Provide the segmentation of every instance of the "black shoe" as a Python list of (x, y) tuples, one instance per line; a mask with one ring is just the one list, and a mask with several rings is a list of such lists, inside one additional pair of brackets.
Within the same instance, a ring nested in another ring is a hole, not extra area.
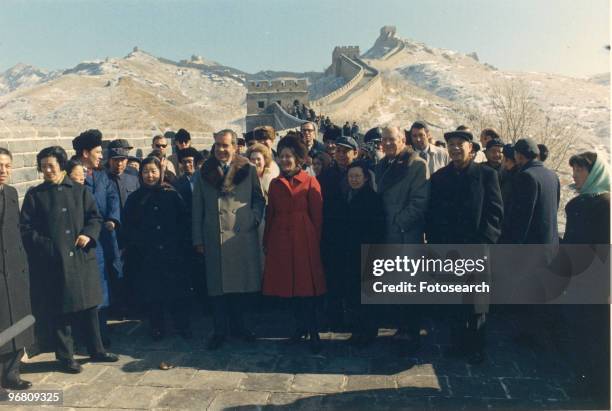
[(206, 345), (206, 349), (209, 350), (216, 350), (218, 349), (224, 344), (225, 340), (225, 336), (223, 335), (213, 334), (208, 340)]
[(181, 329), (183, 330), (179, 330), (179, 335), (183, 338), (187, 340), (193, 339), (193, 333), (191, 329)]
[(6, 389), (15, 390), (26, 390), (32, 387), (32, 383), (28, 381), (19, 378), (17, 379), (8, 379), (4, 382), (2, 383), (2, 387)]
[(117, 355), (109, 353), (103, 352), (105, 353), (96, 353), (90, 356), (90, 362), (116, 362), (120, 359)]
[(320, 353), (322, 349), (322, 345), (318, 332), (311, 332), (310, 335), (310, 351), (314, 354), (316, 354)]
[(256, 337), (254, 333), (251, 331), (245, 328), (245, 329), (240, 330), (233, 332), (232, 332), (231, 336), (242, 340), (246, 342), (252, 342), (256, 341)]
[(78, 362), (73, 359), (71, 360), (59, 360), (60, 370), (67, 373), (73, 374), (77, 374), (82, 372), (83, 370), (82, 366)]

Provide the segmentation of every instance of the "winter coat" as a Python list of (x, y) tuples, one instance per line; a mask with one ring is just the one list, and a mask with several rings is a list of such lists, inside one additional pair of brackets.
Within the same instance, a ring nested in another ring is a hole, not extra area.
[(422, 243), (425, 223), (425, 212), (427, 208), (429, 193), (429, 174), (426, 162), (415, 153), (405, 149), (393, 159), (384, 158), (375, 168), (377, 191), (382, 197), (385, 210), (386, 227), (385, 232), (385, 242), (389, 244), (415, 244)]
[(263, 285), (263, 291), (265, 295), (285, 297), (300, 297), (317, 296), (326, 292), (325, 277), (320, 255), (320, 242), (322, 223), (322, 198), (320, 186), (316, 178), (308, 175), (305, 171), (301, 171), (288, 180), (283, 176), (273, 179), (270, 185), (269, 201), (266, 211), (266, 225), (264, 240), (266, 255)]
[[(46, 314), (54, 315), (81, 311), (100, 305), (102, 301), (102, 294), (96, 254), (102, 221), (93, 197), (86, 187), (73, 181), (68, 177), (64, 177), (63, 181), (58, 185), (45, 182), (27, 191), (21, 211), (21, 232), (28, 255), (31, 274), (32, 303)], [(92, 239), (84, 249), (75, 247), (76, 238), (82, 234)], [(38, 318), (36, 307), (34, 315)]]
[(559, 244), (557, 221), (557, 215), (560, 199), (560, 183), (556, 174), (544, 166), (541, 161), (532, 160), (520, 169), (513, 178), (512, 200), (506, 217), (508, 230), (503, 235), (502, 242), (513, 244)]
[(575, 197), (566, 204), (565, 211), (567, 216), (565, 233), (563, 239), (563, 243), (572, 244), (610, 244), (610, 193), (604, 193), (597, 195), (583, 194)]
[(123, 215), (126, 252), (136, 262), (133, 268), (133, 276), (131, 282), (138, 300), (143, 303), (169, 301), (186, 298), (190, 286), (185, 263), (187, 255), (191, 248), (189, 220), (186, 207), (180, 195), (173, 188), (166, 186), (159, 186), (152, 188), (143, 185), (128, 198)]
[(208, 159), (197, 174), (194, 186), (192, 205), (192, 229), (193, 245), (204, 245), (205, 251), (207, 285), (209, 295), (217, 296), (229, 293), (258, 292), (261, 287), (261, 277), (260, 246), (257, 229), (262, 219), (265, 206), (265, 202), (259, 179), (255, 168), (246, 158), (236, 155), (230, 166), (228, 171), (225, 175), (220, 163), (214, 156)]
[[(14, 187), (4, 185), (0, 191), (0, 321), (0, 331), (3, 331), (31, 313), (30, 296), (30, 277), (26, 253), (22, 242), (19, 225), (19, 213), (18, 194)], [(0, 354), (11, 353), (33, 344), (34, 340), (33, 328), (29, 328), (8, 343), (0, 347)]]
[(503, 206), (497, 172), (489, 167), (472, 161), (465, 170), (457, 171), (453, 163), (437, 171), (431, 178), (431, 189), (430, 204), (427, 215), (427, 242), (435, 244), (495, 244), (500, 236), (503, 217)]
[(117, 232), (120, 228), (120, 200), (116, 185), (109, 177), (105, 170), (94, 170), (91, 175), (87, 175), (85, 181), (85, 185), (91, 192), (95, 200), (99, 212), (104, 222), (111, 221), (115, 223), (115, 230), (111, 231), (102, 226), (99, 241), (99, 247), (96, 247), (96, 254), (102, 287), (103, 295), (103, 301), (102, 306), (105, 307), (110, 304), (110, 295), (108, 279), (108, 275), (106, 271), (106, 262), (111, 263), (119, 278), (123, 277), (122, 265), (117, 238)]

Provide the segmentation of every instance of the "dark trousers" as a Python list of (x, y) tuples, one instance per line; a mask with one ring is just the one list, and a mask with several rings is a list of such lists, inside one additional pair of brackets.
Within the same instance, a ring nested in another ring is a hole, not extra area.
[(448, 305), (449, 309), (451, 322), (450, 329), (450, 334), (451, 344), (460, 348), (469, 353), (476, 352), (481, 353), (484, 351), (486, 343), (486, 313), (475, 313), (473, 305), (467, 304), (461, 305)]
[(0, 374), (2, 383), (5, 383), (7, 381), (16, 381), (20, 379), (20, 371), (21, 359), (25, 353), (23, 348), (14, 352), (0, 355)]
[(318, 333), (320, 328), (319, 321), (319, 297), (294, 297), (292, 300), (293, 310), (296, 323), (297, 329), (302, 335), (308, 332), (312, 334)]
[(76, 328), (82, 334), (84, 342), (90, 355), (105, 352), (101, 339), (99, 326), (98, 311), (98, 307), (94, 307), (88, 309), (76, 312), (63, 314), (57, 316), (54, 321), (55, 351), (57, 360), (72, 360), (74, 356), (74, 349), (73, 328)]
[(217, 296), (212, 296), (211, 299), (213, 314), (214, 334), (224, 336), (228, 334), (240, 333), (245, 329), (243, 317), (243, 312), (248, 311), (249, 296), (242, 293), (233, 293)]
[(149, 316), (151, 327), (154, 330), (164, 331), (165, 327), (165, 312), (169, 311), (175, 328), (180, 331), (186, 330), (190, 328), (189, 307), (189, 303), (181, 300), (176, 300), (169, 302), (157, 302), (149, 304)]

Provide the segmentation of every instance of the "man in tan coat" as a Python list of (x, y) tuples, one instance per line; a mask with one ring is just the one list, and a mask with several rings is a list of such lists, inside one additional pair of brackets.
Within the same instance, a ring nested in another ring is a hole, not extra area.
[(259, 179), (254, 166), (244, 157), (237, 155), (237, 136), (234, 131), (226, 129), (215, 134), (214, 155), (204, 163), (194, 182), (192, 206), (193, 245), (198, 253), (205, 254), (207, 287), (213, 307), (214, 330), (206, 348), (213, 350), (219, 348), (224, 342), (228, 334), (252, 342), (256, 336), (243, 325), (242, 314), (245, 310), (246, 294), (259, 291), (261, 287), (261, 277), (260, 246), (257, 229), (263, 217), (265, 202)]

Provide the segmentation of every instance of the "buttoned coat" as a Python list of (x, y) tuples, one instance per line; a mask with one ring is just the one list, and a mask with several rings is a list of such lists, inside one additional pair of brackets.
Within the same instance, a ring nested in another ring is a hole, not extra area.
[[(46, 313), (55, 314), (76, 312), (97, 306), (103, 302), (95, 249), (99, 246), (98, 242), (102, 221), (93, 197), (86, 187), (73, 181), (68, 177), (64, 177), (63, 181), (58, 185), (45, 182), (30, 189), (25, 196), (21, 213), (21, 231), (24, 244), (28, 253), (31, 272), (32, 292), (32, 301)], [(76, 238), (82, 234), (88, 236), (91, 240), (85, 249), (75, 247)]]
[(261, 288), (261, 271), (262, 265), (260, 259), (261, 248), (257, 228), (263, 217), (265, 202), (259, 179), (255, 168), (246, 158), (236, 155), (231, 163), (228, 172), (224, 173), (220, 163), (214, 156), (208, 159), (197, 174), (192, 199), (192, 233), (194, 245), (204, 245), (205, 255), (207, 286), (209, 295), (216, 296), (231, 293), (258, 292)]
[[(14, 187), (5, 185), (2, 189), (3, 193), (0, 198), (4, 203), (2, 207), (3, 211), (0, 224), (0, 331), (5, 330), (27, 315), (31, 314), (29, 270), (27, 260), (27, 256), (22, 242), (19, 225), (19, 213), (18, 194)], [(0, 354), (10, 353), (31, 345), (34, 341), (33, 330), (29, 328), (10, 342), (0, 347)]]
[(425, 213), (428, 204), (429, 190), (429, 174), (426, 162), (415, 153), (405, 149), (393, 159), (385, 158), (376, 166), (376, 175), (377, 191), (382, 197), (385, 213), (385, 243), (392, 244), (415, 244), (422, 243), (425, 224)]
[(304, 297), (317, 296), (326, 292), (326, 283), (320, 253), (320, 243), (322, 224), (322, 209), (323, 201), (319, 184), (316, 178), (302, 171), (289, 179), (281, 176), (272, 180), (269, 193), (264, 238), (266, 253), (263, 287), (264, 295), (284, 297)]

